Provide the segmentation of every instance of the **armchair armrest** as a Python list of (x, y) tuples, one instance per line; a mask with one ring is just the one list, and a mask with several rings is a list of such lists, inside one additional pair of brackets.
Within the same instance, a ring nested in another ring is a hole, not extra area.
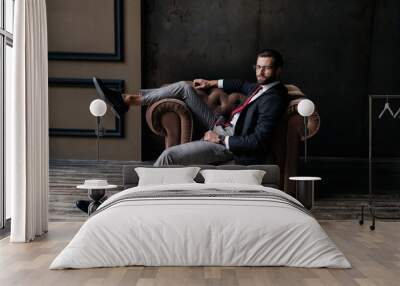
[[(293, 128), (296, 128), (297, 132), (297, 135), (298, 133), (301, 140), (303, 142), (305, 138), (304, 133), (304, 123), (303, 118), (297, 111), (297, 107), (298, 103), (303, 99), (295, 99), (297, 100), (292, 100), (289, 105), (287, 113), (287, 117), (289, 121), (290, 122), (292, 117), (298, 117), (302, 120), (293, 120), (292, 118), (292, 121), (297, 123), (290, 123), (288, 125)], [(307, 134), (307, 139), (311, 138), (312, 137), (317, 133), (318, 133), (320, 126), (320, 117), (316, 109), (312, 115), (308, 117), (307, 128), (308, 129)]]
[(146, 120), (149, 127), (154, 133), (161, 136), (165, 136), (165, 147), (168, 148), (172, 146), (189, 142), (192, 140), (193, 125), (193, 121), (191, 113), (182, 100), (174, 99), (163, 99), (154, 103), (147, 108), (146, 115)]
[[(304, 125), (302, 116), (298, 114), (297, 107), (298, 103), (302, 100), (306, 98), (302, 91), (294, 85), (286, 85), (287, 90), (288, 88), (288, 93), (292, 98), (289, 104), (286, 115), (288, 120), (289, 124), (288, 123), (289, 128), (295, 128), (298, 135), (303, 142), (304, 140)], [(308, 127), (307, 139), (313, 137), (318, 131), (320, 127), (320, 117), (316, 109), (313, 114), (308, 117), (307, 129)], [(292, 117), (298, 117), (302, 120), (295, 119)]]

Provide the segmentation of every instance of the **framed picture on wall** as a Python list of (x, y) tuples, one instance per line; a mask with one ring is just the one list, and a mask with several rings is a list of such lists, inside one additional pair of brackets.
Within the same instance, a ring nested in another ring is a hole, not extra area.
[[(89, 106), (92, 100), (98, 98), (96, 92), (92, 79), (68, 78), (49, 78), (49, 136), (96, 137), (95, 120), (89, 110)], [(103, 127), (105, 128), (103, 137), (124, 137), (124, 117), (119, 118), (114, 115), (108, 107), (107, 112), (102, 120)], [(124, 80), (103, 80), (106, 86), (117, 91), (123, 92), (124, 88)]]
[(48, 32), (49, 60), (82, 60), (105, 61), (123, 61), (123, 0), (52, 0), (47, 2)]

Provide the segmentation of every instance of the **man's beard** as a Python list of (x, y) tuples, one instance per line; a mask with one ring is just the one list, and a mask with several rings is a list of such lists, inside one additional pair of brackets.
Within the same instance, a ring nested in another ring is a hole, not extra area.
[(276, 81), (276, 78), (274, 77), (268, 77), (270, 78), (259, 80), (257, 79), (258, 84), (263, 85), (269, 84)]

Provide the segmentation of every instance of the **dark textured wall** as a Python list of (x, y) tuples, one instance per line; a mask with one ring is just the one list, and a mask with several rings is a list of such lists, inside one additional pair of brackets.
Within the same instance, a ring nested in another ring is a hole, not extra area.
[[(165, 83), (181, 80), (188, 80), (199, 77), (211, 79), (234, 77), (255, 80), (251, 67), (254, 62), (257, 51), (264, 47), (270, 47), (281, 50), (286, 60), (283, 82), (297, 84), (316, 104), (322, 119), (321, 131), (310, 142), (310, 152), (312, 156), (347, 157), (366, 157), (368, 148), (368, 93), (400, 93), (400, 81), (396, 68), (400, 63), (399, 46), (400, 1), (396, 0), (308, 0), (304, 1), (282, 0), (269, 0), (251, 1), (237, 0), (217, 1), (171, 0), (165, 1), (144, 1), (143, 17), (144, 21), (142, 29), (144, 38), (143, 53), (143, 83), (145, 87), (155, 87)], [(157, 155), (157, 148), (153, 143), (153, 149), (143, 149), (145, 160)], [(142, 141), (154, 140), (144, 128)], [(394, 133), (392, 137), (400, 137)], [(390, 147), (384, 147), (390, 152)]]

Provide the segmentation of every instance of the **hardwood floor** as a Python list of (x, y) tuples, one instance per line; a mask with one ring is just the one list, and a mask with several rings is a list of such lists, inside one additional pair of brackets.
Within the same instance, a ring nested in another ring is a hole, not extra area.
[(0, 241), (0, 285), (4, 286), (31, 285), (66, 285), (70, 286), (81, 285), (133, 285), (142, 286), (165, 285), (169, 286), (188, 285), (247, 285), (251, 286), (274, 285), (357, 285), (365, 286), (376, 285), (399, 285), (398, 274), (400, 270), (400, 222), (379, 222), (376, 231), (370, 231), (367, 224), (360, 226), (356, 221), (321, 221), (321, 225), (346, 256), (352, 264), (353, 268), (348, 270), (338, 269), (314, 269), (279, 267), (131, 267), (109, 268), (78, 270), (48, 270), (48, 266), (58, 253), (63, 249), (80, 227), (82, 223), (78, 222), (50, 222), (49, 233), (31, 243), (23, 244), (10, 244), (8, 237)]

